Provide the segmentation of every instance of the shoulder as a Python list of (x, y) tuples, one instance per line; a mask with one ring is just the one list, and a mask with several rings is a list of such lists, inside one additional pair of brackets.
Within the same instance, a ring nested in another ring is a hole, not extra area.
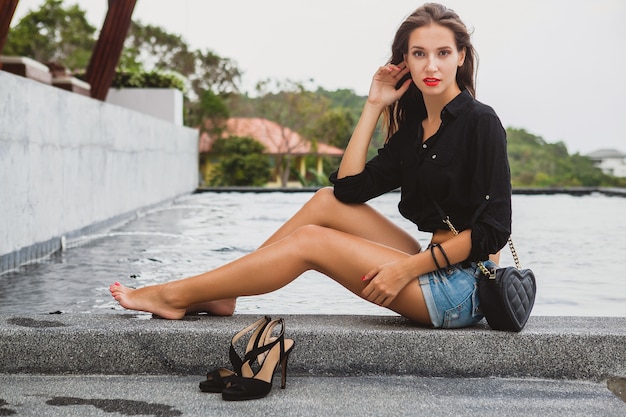
[(495, 137), (504, 138), (506, 133), (501, 121), (495, 110), (490, 106), (479, 101), (472, 97), (470, 102), (468, 102), (466, 117), (467, 115), (467, 121), (479, 137)]
[(444, 108), (444, 112), (448, 114), (464, 126), (471, 127), (475, 126), (480, 123), (487, 123), (497, 125), (501, 125), (500, 119), (492, 107), (476, 99), (466, 90), (464, 90)]
[(496, 112), (491, 106), (484, 103), (480, 101), (473, 97), (469, 96), (470, 99), (467, 102), (467, 109), (473, 116), (478, 118), (482, 117), (499, 119), (499, 118)]

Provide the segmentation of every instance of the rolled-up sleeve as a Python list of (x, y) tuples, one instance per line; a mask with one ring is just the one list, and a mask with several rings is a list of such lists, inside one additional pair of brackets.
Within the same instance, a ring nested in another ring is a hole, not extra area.
[(507, 153), (506, 133), (496, 115), (484, 115), (478, 121), (476, 131), (477, 136), (476, 151), (474, 156), (476, 164), (475, 174), (472, 183), (472, 197), (481, 200), (476, 202), (479, 207), (470, 226), (472, 230), (472, 246), (469, 259), (473, 261), (486, 260), (490, 254), (497, 253), (506, 243), (511, 233), (511, 192), (510, 170)]
[(340, 179), (337, 176), (337, 171), (330, 174), (329, 179), (334, 186), (334, 193), (337, 199), (345, 203), (363, 203), (401, 186), (401, 166), (399, 146), (402, 139), (398, 133), (391, 138), (384, 147), (378, 150), (378, 154), (366, 163), (362, 172), (352, 176), (347, 176)]

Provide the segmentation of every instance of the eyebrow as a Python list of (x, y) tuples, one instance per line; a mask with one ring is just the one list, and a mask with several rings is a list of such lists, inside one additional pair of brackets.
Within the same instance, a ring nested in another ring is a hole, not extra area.
[[(409, 50), (420, 49), (418, 50), (423, 50), (426, 48), (416, 45), (414, 45), (409, 47)], [(453, 49), (455, 48), (451, 46), (442, 46), (437, 48), (436, 49), (436, 50)]]

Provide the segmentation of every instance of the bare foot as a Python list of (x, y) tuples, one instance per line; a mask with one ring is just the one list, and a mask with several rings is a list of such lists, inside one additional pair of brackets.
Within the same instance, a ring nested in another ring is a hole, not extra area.
[(186, 313), (189, 314), (206, 313), (210, 315), (219, 316), (229, 316), (233, 315), (235, 310), (236, 304), (236, 298), (230, 298), (232, 299), (227, 299), (211, 301), (200, 303), (194, 304), (190, 306), (186, 309)]
[(167, 288), (166, 284), (149, 286), (138, 289), (132, 289), (124, 286), (117, 282), (109, 287), (110, 292), (114, 299), (118, 301), (122, 307), (132, 310), (149, 312), (166, 319), (180, 319), (184, 317), (186, 308), (179, 308), (172, 304), (171, 300), (167, 295)]

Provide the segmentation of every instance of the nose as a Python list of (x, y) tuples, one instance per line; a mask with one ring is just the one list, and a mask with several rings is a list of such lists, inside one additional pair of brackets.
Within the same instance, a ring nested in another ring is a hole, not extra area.
[(435, 57), (431, 56), (429, 56), (426, 66), (426, 70), (430, 72), (436, 72), (438, 68), (437, 66), (436, 59)]

